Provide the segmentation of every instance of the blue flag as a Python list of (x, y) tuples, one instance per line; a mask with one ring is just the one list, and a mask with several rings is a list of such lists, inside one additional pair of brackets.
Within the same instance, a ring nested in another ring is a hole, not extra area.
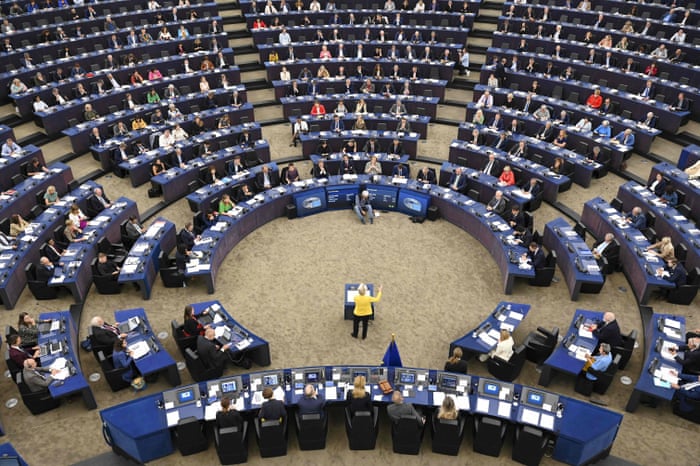
[(385, 366), (389, 366), (402, 367), (402, 363), (398, 348), (396, 343), (393, 337), (387, 349), (383, 358), (382, 365)]

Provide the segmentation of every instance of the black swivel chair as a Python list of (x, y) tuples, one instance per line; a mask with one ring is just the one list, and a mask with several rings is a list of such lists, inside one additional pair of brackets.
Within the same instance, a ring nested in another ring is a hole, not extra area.
[(540, 268), (535, 268), (535, 277), (530, 280), (530, 286), (539, 286), (546, 287), (550, 286), (556, 269), (556, 263), (557, 257), (556, 252), (551, 250), (546, 258), (545, 266)]
[(16, 380), (17, 374), (21, 374), (23, 368), (10, 358), (9, 353), (9, 347), (5, 349), (5, 359), (7, 367), (11, 374), (13, 380)]
[(312, 450), (325, 449), (328, 428), (327, 415), (325, 409), (323, 414), (318, 413), (310, 414), (300, 414), (295, 411), (295, 422), (297, 430), (297, 437), (300, 450)]
[(551, 332), (539, 326), (536, 331), (529, 334), (523, 343), (526, 348), (526, 359), (539, 365), (543, 363), (552, 353), (557, 343), (559, 334), (559, 328), (555, 327)]
[(491, 357), (488, 359), (487, 366), (489, 373), (500, 380), (510, 382), (518, 377), (526, 360), (526, 349), (525, 345), (520, 345), (515, 348), (511, 357), (509, 360), (504, 360), (498, 357)]
[(214, 379), (221, 377), (223, 372), (223, 368), (215, 368), (217, 367), (207, 368), (197, 353), (189, 348), (185, 348), (185, 363), (193, 379), (198, 382)]
[(535, 466), (539, 464), (545, 452), (549, 439), (549, 435), (545, 432), (537, 428), (527, 425), (522, 425), (517, 427), (515, 431), (513, 448), (512, 453), (512, 459), (516, 462), (530, 466)]
[(618, 369), (621, 355), (616, 355), (611, 363), (605, 371), (595, 371), (589, 368), (587, 372), (591, 373), (597, 377), (595, 381), (588, 379), (584, 374), (580, 374), (577, 376), (576, 383), (574, 388), (576, 392), (589, 397), (594, 392), (600, 394), (604, 394), (607, 390), (612, 382), (614, 376)]
[(238, 464), (247, 462), (248, 454), (248, 444), (247, 437), (248, 421), (244, 421), (242, 428), (236, 427), (214, 428), (214, 440), (219, 460), (222, 465)]
[(499, 456), (505, 436), (507, 424), (503, 420), (486, 416), (479, 416), (474, 419), (474, 430), (473, 449), (475, 452), (490, 456), (497, 457)]
[(48, 388), (33, 392), (29, 388), (23, 381), (22, 372), (16, 374), (15, 379), (14, 379), (18, 387), (23, 402), (29, 411), (34, 415), (40, 414), (56, 408), (60, 406), (60, 401), (52, 397)]
[(374, 406), (372, 411), (357, 411), (353, 416), (348, 407), (345, 408), (345, 424), (350, 450), (372, 450), (375, 448), (378, 431), (378, 407)]
[(121, 287), (116, 276), (111, 275), (99, 275), (97, 268), (97, 258), (94, 258), (92, 264), (92, 274), (93, 282), (99, 294), (109, 295), (121, 293)]
[(109, 259), (113, 261), (118, 265), (121, 266), (126, 258), (127, 252), (124, 248), (124, 244), (116, 244), (110, 243), (106, 237), (102, 237), (97, 244), (97, 248), (98, 252), (106, 254)]
[(392, 446), (395, 453), (415, 455), (419, 454), (424, 432), (424, 423), (418, 422), (414, 416), (402, 416), (398, 421), (392, 423)]
[(98, 351), (98, 359), (104, 375), (112, 391), (115, 392), (130, 386), (130, 383), (121, 378), (123, 374), (130, 369), (129, 367), (119, 368), (115, 368), (113, 362), (111, 355), (107, 358), (102, 351)]
[(185, 282), (185, 274), (178, 270), (177, 266), (171, 263), (167, 254), (162, 250), (159, 256), (160, 266), (159, 272), (164, 286), (167, 288), (182, 288)]
[(443, 419), (437, 419), (437, 411), (432, 418), (431, 426), (432, 442), (432, 452), (448, 455), (457, 456), (464, 436), (465, 416), (459, 416), (457, 420)]
[(612, 355), (620, 355), (620, 360), (618, 366), (618, 370), (624, 370), (631, 357), (636, 341), (638, 337), (638, 332), (635, 328), (627, 335), (622, 335), (623, 344), (620, 346), (615, 346), (611, 348)]
[(672, 401), (672, 410), (674, 414), (692, 422), (700, 424), (700, 400), (693, 399), (683, 395), (676, 391), (674, 394)]
[(49, 287), (47, 283), (36, 279), (36, 268), (33, 263), (29, 263), (25, 268), (25, 273), (28, 286), (33, 296), (38, 300), (44, 300), (55, 299), (58, 294), (58, 288), (54, 287)]
[(174, 432), (174, 435), (177, 446), (182, 456), (186, 456), (206, 450), (208, 447), (208, 440), (204, 432), (202, 423), (195, 417), (180, 418)]
[(254, 421), (256, 431), (256, 435), (261, 457), (268, 457), (285, 456), (287, 453), (287, 416), (281, 423), (277, 420), (272, 420), (262, 421), (256, 417)]
[(670, 303), (685, 305), (690, 305), (698, 293), (698, 289), (700, 286), (700, 267), (697, 267), (688, 273), (686, 284), (674, 289), (670, 290), (666, 300)]
[(185, 354), (185, 349), (189, 348), (191, 351), (196, 352), (197, 336), (184, 336), (184, 326), (178, 324), (176, 320), (173, 319), (171, 322), (171, 332), (178, 347), (184, 358)]
[(93, 354), (97, 362), (100, 363), (100, 359), (99, 355), (100, 351), (105, 357), (111, 357), (113, 350), (113, 344), (109, 344), (103, 345), (98, 344), (93, 337), (91, 325), (88, 329), (88, 338), (90, 341)]

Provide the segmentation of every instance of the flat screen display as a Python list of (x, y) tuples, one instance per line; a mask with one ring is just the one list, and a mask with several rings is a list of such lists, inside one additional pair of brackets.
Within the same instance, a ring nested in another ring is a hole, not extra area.
[(445, 389), (452, 389), (452, 390), (456, 389), (458, 380), (457, 381), (457, 377), (449, 376), (442, 376), (441, 381), (441, 387)]
[(237, 386), (236, 381), (229, 381), (225, 382), (221, 382), (220, 386), (222, 395), (223, 394), (225, 394), (238, 391), (237, 390)]
[(399, 382), (402, 384), (411, 384), (415, 383), (415, 374), (406, 372), (401, 372), (399, 376)]
[(544, 395), (542, 393), (533, 391), (529, 391), (527, 395), (527, 403), (531, 405), (541, 407), (543, 403), (544, 399)]
[(190, 402), (194, 400), (194, 390), (192, 389), (186, 389), (188, 390), (183, 390), (178, 392), (177, 395), (177, 399), (179, 404), (184, 404)]
[(278, 385), (279, 383), (278, 376), (275, 374), (271, 375), (267, 375), (263, 376), (263, 385), (265, 386), (269, 386)]
[(397, 206), (398, 188), (391, 186), (369, 185), (366, 188), (370, 195), (370, 202), (374, 210), (396, 210)]
[(330, 186), (326, 188), (327, 204), (328, 209), (349, 209), (353, 207), (355, 202), (355, 197), (359, 192), (357, 185), (339, 185), (337, 186)]
[(430, 204), (430, 196), (426, 194), (417, 192), (407, 189), (403, 189), (399, 191), (398, 198), (398, 211), (411, 216), (425, 217), (427, 213), (427, 210)]
[(305, 375), (305, 379), (307, 383), (316, 383), (320, 380), (319, 374), (316, 370), (311, 372), (306, 372)]
[(498, 396), (500, 392), (500, 385), (496, 384), (497, 383), (486, 382), (484, 385), (484, 394), (494, 396)]
[(300, 217), (317, 213), (326, 210), (327, 203), (325, 189), (323, 188), (316, 188), (296, 193), (295, 192), (294, 199), (297, 210), (297, 215)]

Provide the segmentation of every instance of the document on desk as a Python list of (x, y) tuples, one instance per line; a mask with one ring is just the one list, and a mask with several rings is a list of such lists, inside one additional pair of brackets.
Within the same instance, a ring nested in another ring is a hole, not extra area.
[(223, 326), (219, 326), (215, 327), (215, 336), (216, 338), (220, 338), (224, 333), (227, 329), (230, 330), (226, 325), (221, 325)]
[(469, 396), (456, 396), (455, 398), (454, 396), (455, 402), (455, 404), (458, 410), (463, 410), (468, 411), (470, 408)]
[(515, 327), (513, 324), (502, 322), (500, 325), (500, 329), (503, 330), (507, 330), (507, 331), (512, 333), (514, 331)]
[(337, 400), (337, 391), (335, 387), (326, 387), (325, 394), (325, 399), (328, 400)]
[(578, 330), (578, 335), (584, 338), (587, 338), (592, 339), (593, 337), (593, 333), (587, 328), (582, 325)]
[(498, 405), (498, 415), (504, 417), (511, 417), (512, 403), (503, 401), (500, 401)]
[(554, 421), (555, 417), (553, 415), (542, 413), (540, 417), (540, 427), (544, 429), (550, 430), (554, 430)]
[(280, 400), (284, 400), (285, 395), (284, 392), (284, 391), (281, 386), (277, 386), (274, 390), (273, 392), (275, 399)]
[(486, 333), (484, 332), (483, 332), (479, 334), (479, 339), (483, 341), (486, 345), (490, 347), (496, 344), (498, 340), (492, 337)]
[(486, 413), (488, 413), (489, 410), (490, 400), (486, 398), (477, 398), (476, 411)]
[(150, 350), (148, 344), (144, 341), (140, 341), (127, 347), (128, 349), (133, 352), (132, 358), (136, 360), (141, 358), (147, 355)]
[(531, 409), (525, 408), (522, 411), (521, 422), (533, 425), (538, 426), (540, 422), (540, 412)]
[(433, 392), (433, 405), (436, 406), (441, 406), (444, 400), (445, 396), (446, 396), (444, 392), (440, 392), (436, 391), (437, 392)]
[(238, 350), (242, 350), (246, 348), (251, 345), (252, 340), (248, 338), (240, 341), (235, 345)]
[(518, 312), (512, 311), (510, 311), (508, 315), (509, 318), (520, 321), (524, 318), (523, 314)]
[(346, 295), (346, 302), (354, 302), (354, 298), (358, 295), (358, 291), (356, 290), (348, 289)]
[(668, 366), (663, 366), (663, 365), (654, 371), (654, 377), (670, 383), (677, 384), (679, 380), (678, 376), (676, 374), (674, 369)]
[(173, 410), (166, 413), (166, 419), (168, 427), (176, 426), (178, 422), (180, 417), (179, 415), (179, 411), (177, 410)]
[(255, 391), (253, 395), (251, 402), (252, 405), (261, 405), (263, 401), (262, 392), (260, 391)]
[(672, 338), (676, 340), (681, 340), (682, 338), (680, 331), (675, 329), (668, 326), (668, 322), (666, 322), (666, 326), (664, 328), (663, 333), (670, 338)]
[(674, 360), (675, 355), (670, 352), (670, 349), (676, 349), (677, 347), (678, 346), (674, 343), (669, 341), (663, 341), (662, 347), (661, 350), (661, 356), (665, 359), (670, 360)]
[(205, 407), (205, 420), (210, 421), (215, 420), (216, 418), (216, 413), (221, 410), (221, 405), (220, 401), (217, 401)]
[(578, 347), (576, 352), (575, 353), (575, 358), (579, 360), (585, 361), (587, 356), (585, 355), (590, 354), (590, 350), (584, 347)]

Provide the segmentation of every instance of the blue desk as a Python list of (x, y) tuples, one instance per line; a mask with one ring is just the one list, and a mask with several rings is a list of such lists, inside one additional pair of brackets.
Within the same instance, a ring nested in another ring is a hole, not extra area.
[[(396, 165), (403, 164), (409, 171), (409, 155), (401, 155), (401, 156), (384, 153), (372, 154), (361, 152), (348, 154), (356, 173), (363, 174), (366, 165), (370, 160), (371, 156), (377, 156), (377, 160), (380, 164), (382, 169), (382, 175), (391, 176)], [(344, 154), (341, 152), (334, 152), (326, 157), (311, 153), (310, 158), (313, 164), (317, 165), (320, 160), (324, 160), (326, 170), (331, 175), (338, 174)]]
[(464, 355), (463, 359), (469, 359), (474, 355), (487, 353), (494, 349), (500, 339), (500, 330), (505, 329), (513, 333), (527, 315), (531, 307), (529, 304), (524, 304), (502, 301), (496, 307), (478, 326), (460, 338), (450, 343), (449, 354), (452, 354), (455, 347), (460, 347), (463, 351)]
[(9, 217), (13, 214), (17, 213), (26, 218), (30, 212), (31, 208), (37, 205), (36, 196), (39, 192), (46, 190), (47, 187), (53, 185), (59, 195), (66, 192), (68, 184), (73, 178), (71, 167), (59, 162), (55, 162), (49, 168), (50, 172), (37, 175), (28, 178), (13, 187), (12, 191), (6, 191), (0, 195), (0, 217)]
[[(115, 451), (124, 452), (138, 461), (148, 461), (169, 455), (173, 450), (168, 425), (175, 425), (177, 419), (189, 416), (202, 420), (212, 421), (218, 408), (220, 382), (236, 381), (236, 389), (229, 393), (239, 411), (254, 415), (262, 404), (262, 388), (269, 387), (276, 392), (275, 398), (284, 401), (287, 406), (294, 407), (302, 395), (304, 383), (313, 383), (331, 406), (342, 406), (347, 403), (346, 396), (356, 375), (364, 375), (367, 379), (367, 388), (374, 403), (382, 407), (391, 403), (391, 396), (382, 394), (378, 385), (379, 380), (388, 380), (393, 387), (403, 391), (405, 401), (421, 408), (431, 409), (440, 405), (444, 396), (449, 395), (457, 400), (458, 409), (467, 414), (496, 416), (516, 425), (529, 424), (551, 432), (557, 437), (553, 458), (566, 464), (582, 465), (607, 455), (614, 441), (623, 415), (585, 402), (517, 384), (509, 384), (475, 376), (453, 374), (431, 369), (366, 366), (350, 366), (338, 365), (279, 369), (272, 371), (246, 373), (182, 387), (159, 394), (151, 395), (102, 410), (100, 414), (105, 426), (105, 433)], [(492, 382), (508, 387), (510, 391), (502, 400), (482, 395), (476, 388)], [(196, 399), (178, 407), (177, 393), (190, 390)], [(537, 406), (528, 402), (530, 391), (547, 400), (547, 406)], [(452, 378), (452, 385), (447, 384), (448, 378)], [(128, 429), (132, 422), (138, 425)]]
[[(344, 320), (352, 320), (355, 305), (354, 298), (357, 294), (357, 290), (359, 286), (359, 283), (355, 283), (353, 284), (346, 284), (344, 290)], [(369, 296), (374, 296), (374, 285), (367, 283), (367, 291)], [(371, 303), (372, 311), (370, 318), (370, 320), (374, 320), (375, 316), (375, 312), (374, 303)]]
[[(375, 131), (395, 130), (400, 123), (400, 119), (393, 115), (388, 113), (377, 114), (371, 113), (362, 116), (367, 125), (367, 129)], [(412, 131), (420, 134), (420, 139), (426, 139), (430, 120), (429, 116), (414, 114), (405, 114), (406, 117)], [(319, 119), (314, 115), (304, 114), (299, 117), (308, 123), (311, 132), (324, 132), (331, 131), (333, 120), (333, 116)], [(357, 117), (355, 113), (345, 113), (341, 116), (345, 129), (351, 129)], [(293, 126), (299, 116), (291, 116), (288, 119), (293, 131)], [(333, 108), (327, 108), (327, 112), (332, 113)]]
[[(14, 155), (0, 157), (0, 171), (3, 175), (0, 179), (0, 190), (5, 190), (13, 188), (12, 177), (18, 174), (26, 175), (22, 169), (22, 165), (30, 163), (32, 159), (36, 158), (43, 166), (45, 163), (43, 153), (41, 149), (33, 145), (26, 145), (22, 147), (22, 153)], [(4, 144), (8, 137), (14, 138), (11, 130), (8, 134), (0, 135), (0, 141)]]
[(605, 282), (605, 277), (601, 272), (596, 260), (593, 256), (591, 250), (585, 242), (562, 217), (546, 223), (543, 238), (543, 244), (550, 250), (556, 251), (558, 260), (557, 264), (561, 270), (567, 284), (572, 301), (577, 301), (580, 293), (599, 293)]
[(245, 154), (250, 151), (255, 152), (257, 158), (265, 163), (269, 162), (270, 158), (270, 148), (269, 143), (263, 140), (257, 140), (254, 148), (246, 148), (239, 146), (230, 146), (225, 149), (215, 152), (211, 155), (204, 158), (196, 158), (188, 161), (185, 168), (173, 167), (153, 177), (151, 181), (154, 186), (160, 186), (163, 196), (164, 201), (168, 203), (179, 199), (188, 193), (188, 187), (189, 183), (199, 178), (200, 173), (200, 169), (214, 165), (217, 169), (217, 173), (225, 173), (225, 164), (238, 155), (245, 159)]
[(4, 270), (0, 276), (0, 299), (7, 309), (13, 309), (27, 283), (25, 268), (29, 263), (38, 263), (40, 256), (40, 249), (44, 242), (53, 237), (55, 228), (63, 225), (73, 203), (77, 203), (81, 208), (85, 208), (86, 200), (92, 193), (95, 187), (101, 187), (92, 181), (88, 181), (77, 188), (68, 195), (64, 196), (55, 204), (33, 220), (27, 230), (17, 238), (17, 250), (3, 252), (0, 256), (0, 268)]
[[(388, 113), (396, 101), (396, 97), (386, 97), (379, 93), (371, 94), (356, 93), (352, 94), (345, 94), (341, 92), (314, 96), (284, 97), (280, 99), (283, 106), (283, 114), (285, 119), (310, 113), (316, 99), (326, 108), (326, 115), (322, 117), (332, 120), (332, 111), (337, 105), (338, 101), (342, 99), (347, 107), (354, 109), (359, 99), (364, 99), (368, 112), (377, 114)], [(406, 108), (407, 114), (427, 116), (434, 120), (439, 100), (437, 97), (412, 96), (402, 96), (401, 101)], [(314, 123), (312, 118), (309, 124)]]
[(589, 326), (602, 319), (603, 313), (599, 312), (577, 309), (570, 326), (566, 333), (562, 342), (557, 344), (556, 348), (543, 365), (538, 384), (547, 387), (555, 373), (559, 372), (576, 376), (581, 372), (586, 361), (585, 354), (593, 354), (598, 342), (597, 338), (588, 330)]
[(16, 457), (18, 461), (17, 464), (20, 466), (28, 466), (28, 464), (15, 449), (11, 443), (7, 442), (7, 443), (0, 444), (0, 457), (7, 457), (9, 458)]
[(595, 237), (601, 239), (608, 232), (613, 233), (620, 245), (620, 263), (639, 304), (647, 304), (652, 292), (655, 288), (674, 288), (673, 284), (655, 275), (656, 269), (664, 266), (658, 257), (646, 257), (642, 252), (651, 244), (640, 231), (630, 227), (622, 215), (601, 198), (597, 197), (584, 203), (584, 209), (580, 220)]
[(60, 341), (64, 349), (63, 353), (40, 357), (42, 367), (49, 367), (57, 357), (65, 358), (69, 364), (71, 375), (61, 382), (54, 382), (49, 387), (50, 395), (56, 399), (69, 396), (78, 393), (82, 396), (85, 406), (89, 409), (95, 409), (97, 405), (90, 387), (82, 373), (77, 353), (79, 346), (77, 335), (77, 324), (72, 318), (69, 311), (61, 311), (57, 312), (43, 313), (39, 315), (39, 320), (59, 320), (62, 324), (60, 329), (56, 331), (39, 335), (38, 343), (43, 344), (53, 341)]
[(133, 317), (139, 317), (141, 325), (127, 335), (127, 345), (130, 345), (141, 342), (146, 342), (150, 349), (146, 355), (134, 361), (137, 369), (144, 377), (162, 372), (165, 372), (168, 382), (175, 387), (181, 383), (180, 377), (175, 360), (168, 353), (160, 340), (156, 335), (148, 320), (144, 308), (115, 311), (115, 322), (124, 322)]
[(259, 366), (269, 366), (271, 362), (270, 357), (269, 342), (254, 334), (233, 318), (226, 310), (219, 301), (206, 301), (208, 302), (192, 303), (194, 314), (198, 316), (206, 310), (217, 314), (220, 318), (213, 321), (212, 326), (216, 327), (225, 326), (232, 330), (231, 335), (231, 342), (232, 344), (229, 350), (232, 356), (236, 358), (244, 356), (249, 358)]
[(103, 237), (107, 238), (111, 243), (118, 243), (121, 238), (120, 224), (132, 216), (138, 217), (138, 209), (135, 202), (121, 196), (111, 207), (103, 210), (98, 216), (91, 220), (83, 231), (83, 237), (88, 237), (85, 241), (71, 243), (64, 252), (63, 259), (64, 267), (55, 267), (53, 276), (47, 284), (52, 287), (66, 287), (71, 293), (76, 303), (83, 303), (93, 282), (92, 262), (97, 255), (97, 243)]
[(691, 144), (682, 149), (677, 166), (679, 169), (683, 170), (690, 166), (692, 166), (696, 161), (700, 160), (700, 146), (695, 145)]
[(382, 149), (388, 148), (394, 139), (398, 139), (401, 143), (403, 150), (403, 155), (407, 154), (411, 160), (416, 158), (420, 134), (416, 132), (401, 135), (395, 131), (344, 130), (340, 133), (328, 131), (322, 131), (315, 133), (301, 134), (300, 138), (302, 145), (302, 152), (304, 157), (308, 157), (318, 152), (319, 139), (327, 139), (332, 152), (340, 152), (345, 141), (350, 139), (354, 139), (358, 148), (358, 152), (361, 152), (365, 144), (371, 137), (375, 137), (379, 145)]
[(167, 254), (176, 246), (176, 225), (160, 216), (139, 238), (132, 247), (121, 268), (118, 279), (119, 283), (138, 283), (144, 300), (150, 299), (152, 287), (160, 269), (159, 256), (162, 250)]
[(654, 179), (659, 172), (668, 180), (670, 185), (675, 189), (681, 191), (686, 194), (683, 203), (689, 206), (691, 210), (691, 216), (693, 220), (700, 221), (700, 179), (689, 179), (689, 176), (671, 164), (663, 162), (653, 166), (650, 174), (648, 184)]
[(700, 266), (700, 229), (690, 220), (686, 218), (674, 208), (659, 202), (655, 194), (645, 187), (633, 181), (629, 181), (618, 188), (617, 196), (623, 203), (624, 209), (630, 210), (635, 206), (640, 206), (645, 213), (649, 211), (656, 215), (654, 227), (658, 237), (670, 236), (674, 245), (683, 244), (687, 247), (686, 269), (691, 270), (696, 267)]
[(679, 375), (682, 371), (682, 367), (667, 350), (667, 345), (685, 345), (685, 317), (678, 315), (662, 314), (654, 313), (645, 330), (645, 340), (647, 347), (647, 354), (638, 380), (625, 408), (629, 412), (635, 411), (643, 395), (656, 399), (670, 401), (675, 392), (667, 383), (663, 383), (660, 377), (661, 373), (656, 371), (662, 371), (664, 376), (668, 375), (668, 369), (676, 370)]

